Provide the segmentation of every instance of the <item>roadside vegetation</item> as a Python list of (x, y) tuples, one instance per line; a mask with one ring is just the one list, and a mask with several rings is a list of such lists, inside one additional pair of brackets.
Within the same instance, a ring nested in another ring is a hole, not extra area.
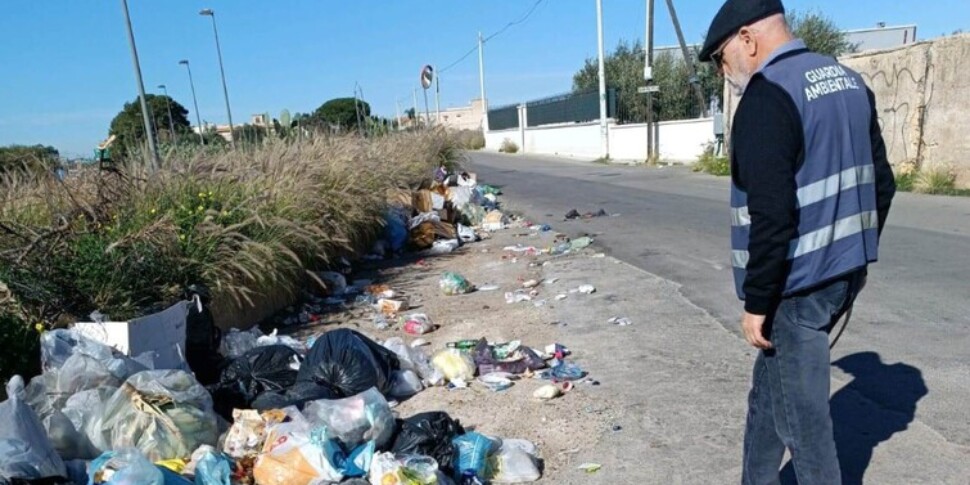
[(953, 169), (946, 166), (938, 166), (927, 168), (917, 168), (910, 164), (897, 169), (896, 178), (897, 190), (900, 191), (934, 195), (963, 196), (970, 196), (970, 188), (956, 188), (957, 176)]
[(715, 154), (715, 148), (713, 144), (708, 144), (703, 153), (693, 165), (691, 169), (695, 172), (703, 172), (718, 176), (725, 176), (730, 175), (730, 162), (728, 157)]
[(0, 380), (35, 362), (38, 331), (82, 319), (96, 309), (116, 321), (150, 313), (177, 301), (188, 284), (207, 284), (216, 298), (244, 304), (270, 287), (293, 289), (309, 269), (321, 269), (342, 256), (351, 256), (369, 245), (381, 233), (389, 190), (414, 186), (428, 177), (436, 166), (454, 164), (462, 154), (455, 139), (440, 130), (368, 138), (320, 136), (302, 140), (267, 139), (263, 144), (238, 150), (180, 147), (162, 155), (161, 169), (152, 174), (144, 158), (133, 154), (127, 162), (107, 171), (92, 167), (81, 169), (61, 182), (49, 171), (16, 171), (0, 176), (0, 347), (4, 348)]
[(454, 136), (458, 145), (463, 149), (468, 150), (480, 150), (484, 148), (486, 143), (485, 137), (481, 129), (477, 130), (461, 130), (455, 133)]
[(507, 138), (503, 140), (498, 152), (507, 153), (517, 153), (519, 149), (518, 145), (510, 139)]

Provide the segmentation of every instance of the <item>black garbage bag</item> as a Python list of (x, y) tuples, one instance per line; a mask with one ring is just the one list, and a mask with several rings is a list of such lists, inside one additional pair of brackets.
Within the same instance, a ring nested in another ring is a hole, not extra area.
[(263, 411), (273, 409), (281, 409), (290, 406), (295, 406), (302, 411), (306, 403), (322, 399), (336, 399), (338, 398), (329, 387), (321, 386), (314, 383), (306, 382), (298, 382), (284, 391), (266, 391), (259, 395), (252, 403), (252, 409), (259, 411)]
[(209, 307), (211, 300), (210, 290), (203, 285), (190, 285), (185, 292), (184, 299), (192, 301), (186, 320), (186, 360), (199, 382), (204, 385), (208, 385), (218, 382), (220, 375), (220, 369), (225, 366), (225, 360), (218, 351), (221, 341), (222, 334), (220, 329), (215, 326), (213, 317)]
[(257, 397), (267, 391), (279, 391), (288, 389), (295, 384), (298, 372), (291, 367), (299, 356), (296, 351), (286, 345), (269, 345), (252, 349), (233, 361), (222, 371), (218, 384), (208, 387), (213, 399), (215, 411), (228, 420), (232, 421), (232, 412), (233, 408), (252, 409), (252, 403)]
[(375, 387), (383, 394), (388, 395), (392, 386), (391, 372), (399, 369), (399, 361), (397, 355), (358, 332), (347, 329), (338, 329), (329, 332), (318, 338), (310, 350), (299, 372), (298, 381), (308, 382), (327, 387), (339, 398), (349, 397)]
[(424, 455), (433, 457), (438, 463), (440, 468), (448, 474), (452, 472), (451, 466), (457, 453), (452, 444), (452, 438), (466, 433), (458, 420), (454, 420), (446, 412), (426, 412), (415, 415), (403, 420), (397, 420), (398, 429), (392, 441), (390, 451), (397, 455), (408, 454)]

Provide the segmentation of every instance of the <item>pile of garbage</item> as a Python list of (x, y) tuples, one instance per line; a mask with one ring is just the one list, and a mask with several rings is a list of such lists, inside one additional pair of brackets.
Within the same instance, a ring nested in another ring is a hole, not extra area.
[[(12, 378), (7, 387), (9, 399), (0, 405), (0, 478), (42, 483), (113, 484), (221, 484), (254, 483), (259, 485), (337, 483), (356, 477), (377, 484), (516, 483), (540, 478), (536, 446), (523, 440), (502, 439), (466, 430), (445, 412), (431, 412), (400, 419), (391, 410), (397, 401), (432, 385), (468, 385), (478, 372), (482, 385), (494, 390), (502, 378), (546, 368), (546, 363), (535, 351), (517, 344), (491, 345), (484, 341), (458, 342), (432, 356), (396, 337), (380, 344), (351, 329), (336, 329), (319, 336), (305, 354), (283, 343), (256, 344), (225, 365), (217, 383), (204, 387), (192, 373), (177, 369), (153, 369), (150, 359), (132, 359), (73, 330), (55, 330), (42, 335), (43, 373), (25, 386), (21, 377)], [(554, 364), (549, 375), (561, 375)]]

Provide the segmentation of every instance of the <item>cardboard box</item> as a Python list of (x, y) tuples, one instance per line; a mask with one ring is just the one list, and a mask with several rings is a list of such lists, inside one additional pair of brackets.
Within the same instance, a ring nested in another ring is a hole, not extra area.
[(128, 321), (118, 322), (77, 322), (73, 327), (80, 333), (94, 340), (104, 343), (129, 356), (135, 357), (148, 352), (154, 353), (155, 369), (188, 369), (185, 358), (186, 320), (192, 302), (182, 301), (160, 312)]

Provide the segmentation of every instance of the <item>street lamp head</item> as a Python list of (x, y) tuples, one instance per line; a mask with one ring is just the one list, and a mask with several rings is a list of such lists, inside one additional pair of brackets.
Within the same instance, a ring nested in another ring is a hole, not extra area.
[(166, 89), (166, 85), (162, 84), (160, 84), (159, 86), (158, 84), (158, 88), (163, 90)]
[(207, 16), (214, 16), (214, 11), (211, 9), (207, 9), (209, 8), (205, 9), (202, 9), (199, 13), (200, 15)]
[(189, 65), (189, 61), (184, 59), (177, 62), (181, 65)]

